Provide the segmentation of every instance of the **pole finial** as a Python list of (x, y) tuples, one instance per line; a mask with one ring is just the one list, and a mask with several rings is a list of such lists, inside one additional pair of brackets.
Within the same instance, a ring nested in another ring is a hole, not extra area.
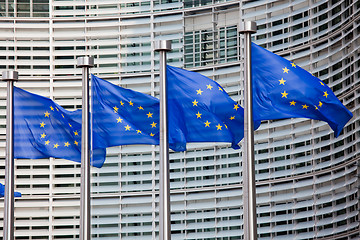
[(252, 21), (241, 21), (239, 24), (239, 32), (243, 34), (246, 33), (256, 33), (257, 31), (257, 26), (256, 22)]
[(2, 81), (17, 81), (18, 79), (18, 72), (16, 71), (3, 71), (2, 74)]
[(92, 57), (86, 56), (84, 57), (78, 57), (77, 60), (77, 66), (78, 68), (85, 67), (90, 67), (88, 68), (94, 67), (94, 58)]
[(170, 51), (172, 50), (171, 45), (171, 40), (160, 40), (155, 42), (155, 51)]

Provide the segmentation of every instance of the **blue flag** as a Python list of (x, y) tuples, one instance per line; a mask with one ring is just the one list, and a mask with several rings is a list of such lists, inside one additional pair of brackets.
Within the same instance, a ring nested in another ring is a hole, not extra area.
[(347, 122), (352, 118), (352, 114), (337, 98), (328, 86), (320, 80), (295, 64), (252, 43), (252, 68), (254, 120), (268, 120), (299, 117), (321, 120), (327, 122), (334, 131), (335, 136), (338, 136)]
[[(0, 197), (4, 197), (5, 193), (5, 186), (4, 185), (0, 183)], [(14, 192), (14, 197), (21, 197), (21, 193), (19, 192)]]
[(159, 143), (159, 100), (149, 95), (127, 89), (122, 88), (102, 79), (92, 75), (92, 92), (93, 114), (93, 126), (95, 133), (94, 146), (103, 148), (113, 146), (135, 144), (153, 144), (155, 145)]
[[(196, 73), (169, 66), (167, 66), (168, 92), (169, 147), (176, 151), (186, 151), (186, 142), (231, 142), (234, 148), (238, 148), (238, 143), (243, 137), (243, 109), (227, 95), (221, 86), (208, 78)], [(159, 144), (159, 100), (151, 96), (119, 87), (92, 75), (92, 88), (94, 120), (94, 145), (101, 148), (120, 145), (137, 144)]]
[[(37, 95), (28, 92), (14, 86), (14, 158), (36, 159), (52, 157), (61, 158), (78, 162), (81, 162), (81, 110), (71, 112), (64, 109), (50, 99)], [(91, 164), (96, 167), (101, 167), (105, 159), (105, 149), (95, 149), (93, 153), (93, 159)]]
[[(228, 96), (224, 89), (214, 81), (198, 73), (174, 67), (167, 65), (168, 102), (170, 137), (170, 141), (179, 149), (184, 149), (186, 142), (231, 142), (234, 149), (239, 148), (238, 143), (243, 138), (244, 132), (244, 117), (243, 108)], [(259, 121), (254, 124), (255, 129), (259, 127), (260, 123)]]

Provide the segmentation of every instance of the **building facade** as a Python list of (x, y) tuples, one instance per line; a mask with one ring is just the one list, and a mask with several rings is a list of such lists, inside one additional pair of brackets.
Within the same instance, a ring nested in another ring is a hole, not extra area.
[[(192, 0), (119, 1), (112, 0), (0, 0), (0, 70), (17, 70), (21, 76), (16, 86), (52, 99), (69, 110), (81, 108), (81, 69), (76, 68), (76, 57), (87, 55), (95, 56), (95, 66), (90, 72), (115, 84), (157, 97), (159, 93), (158, 53), (154, 52), (154, 42), (158, 40), (172, 40), (172, 50), (168, 55), (168, 64), (202, 73), (220, 83), (232, 98), (243, 105), (243, 38), (239, 35), (237, 25), (240, 19), (256, 21), (259, 30), (253, 36), (254, 42), (294, 62), (326, 82), (342, 102), (354, 115), (337, 139), (326, 123), (307, 119), (290, 119), (264, 122), (255, 133), (257, 205), (259, 239), (336, 239), (347, 240), (359, 238), (360, 110), (360, 2), (355, 0), (260, 0), (256, 1)], [(213, 143), (188, 144), (187, 152), (170, 152), (171, 184), (172, 238), (182, 240), (226, 240), (243, 238), (242, 179), (242, 150), (232, 150), (229, 144)], [(104, 168), (92, 170), (92, 239), (158, 239), (158, 166), (159, 146), (134, 145), (108, 148)], [(24, 195), (15, 201), (15, 239), (77, 239), (79, 235), (80, 165), (66, 160), (50, 158), (33, 160), (20, 158), (15, 161), (15, 189)], [(0, 82), (0, 169), (0, 174), (4, 180), (6, 84)]]

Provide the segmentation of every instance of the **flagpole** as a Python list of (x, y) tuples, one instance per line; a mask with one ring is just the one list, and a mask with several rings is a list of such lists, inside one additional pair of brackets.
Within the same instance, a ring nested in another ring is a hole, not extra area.
[(256, 196), (255, 173), (254, 139), (254, 131), (252, 93), (251, 57), (251, 34), (257, 32), (257, 26), (255, 22), (249, 21), (239, 23), (239, 33), (244, 34), (245, 42), (245, 54), (244, 71), (245, 75), (244, 84), (244, 96), (245, 94), (244, 103), (244, 137), (243, 160), (243, 203), (244, 233), (244, 240), (257, 240), (257, 230), (256, 207)]
[(6, 149), (5, 172), (5, 181), (4, 204), (4, 232), (3, 234), (4, 240), (14, 240), (14, 147), (14, 95), (14, 81), (18, 80), (18, 71), (2, 71), (2, 81), (7, 81), (7, 96), (6, 119)]
[(171, 40), (163, 40), (155, 42), (155, 51), (159, 51), (160, 55), (160, 122), (160, 153), (159, 164), (160, 162), (159, 171), (159, 198), (159, 240), (171, 240), (170, 201), (170, 184), (169, 161), (169, 143), (168, 134), (167, 101), (167, 91), (166, 68), (166, 52), (171, 51)]
[(89, 130), (89, 69), (94, 66), (94, 58), (86, 56), (87, 57), (77, 57), (77, 67), (82, 69), (82, 122), (81, 145), (81, 174), (80, 197), (80, 240), (91, 240), (91, 216), (90, 193), (90, 153)]

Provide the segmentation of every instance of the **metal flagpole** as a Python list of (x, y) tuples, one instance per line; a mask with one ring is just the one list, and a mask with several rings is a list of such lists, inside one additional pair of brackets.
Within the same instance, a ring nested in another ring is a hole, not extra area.
[(171, 240), (171, 232), (170, 209), (170, 190), (169, 157), (169, 148), (168, 129), (167, 106), (166, 63), (166, 52), (171, 51), (171, 40), (162, 40), (155, 43), (155, 51), (159, 51), (160, 55), (160, 122), (160, 156), (159, 161), (160, 165), (159, 170), (160, 175), (159, 180), (159, 192), (160, 197), (159, 204), (159, 240)]
[(245, 94), (244, 103), (244, 137), (243, 160), (243, 208), (244, 212), (243, 216), (244, 220), (244, 240), (256, 240), (257, 238), (256, 200), (255, 170), (254, 141), (254, 126), (253, 119), (252, 86), (251, 63), (251, 34), (256, 32), (257, 26), (255, 22), (249, 21), (245, 22), (240, 22), (239, 27), (239, 33), (244, 34), (245, 42), (245, 55), (244, 70), (245, 74), (244, 85), (244, 96)]
[(91, 217), (90, 194), (90, 152), (89, 129), (89, 69), (94, 66), (94, 58), (86, 56), (87, 57), (79, 57), (77, 60), (77, 67), (82, 68), (82, 124), (81, 147), (81, 166), (80, 207), (80, 240), (91, 240)]
[(18, 80), (18, 71), (2, 71), (2, 81), (7, 81), (7, 96), (6, 119), (6, 149), (5, 172), (5, 181), (4, 204), (4, 232), (3, 234), (4, 240), (14, 240), (14, 147), (14, 108), (13, 110), (14, 102), (14, 96), (13, 92), (14, 88), (14, 81)]

